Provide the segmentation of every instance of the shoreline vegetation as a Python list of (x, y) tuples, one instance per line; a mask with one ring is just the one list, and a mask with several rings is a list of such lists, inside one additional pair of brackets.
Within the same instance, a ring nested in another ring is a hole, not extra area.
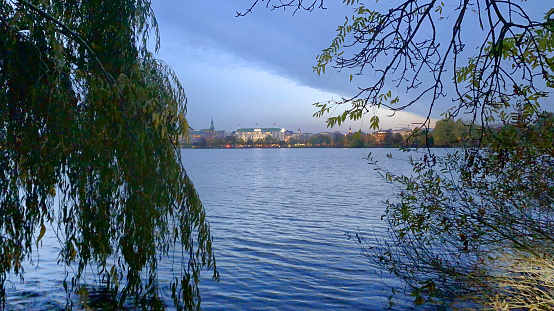
[(425, 129), (417, 128), (411, 131), (404, 131), (382, 130), (372, 133), (366, 133), (359, 131), (346, 134), (338, 132), (312, 134), (308, 137), (301, 139), (293, 137), (285, 137), (285, 140), (279, 140), (269, 135), (262, 139), (254, 140), (242, 140), (233, 135), (222, 137), (213, 137), (184, 141), (180, 141), (180, 147), (190, 149), (230, 149), (253, 148), (401, 148), (440, 147), (449, 148), (470, 147), (482, 142), (483, 130), (495, 131), (503, 126), (490, 127), (485, 129), (467, 125), (461, 120), (444, 119), (437, 122), (434, 129)]

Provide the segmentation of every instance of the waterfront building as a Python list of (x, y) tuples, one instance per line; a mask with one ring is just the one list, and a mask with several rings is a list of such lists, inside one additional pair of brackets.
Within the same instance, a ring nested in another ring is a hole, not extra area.
[(284, 141), (288, 143), (291, 139), (292, 138), (294, 137), (294, 132), (289, 130), (286, 130), (285, 133), (284, 137)]
[(204, 140), (208, 140), (216, 138), (224, 138), (226, 133), (225, 134), (225, 130), (215, 130), (214, 122), (212, 117), (211, 124), (211, 125), (209, 129), (202, 129), (198, 131), (191, 130), (189, 133), (190, 141), (193, 143), (198, 143), (204, 139)]
[(371, 133), (372, 136), (375, 137), (377, 143), (381, 144), (385, 139), (387, 135), (388, 132), (383, 130), (379, 130), (379, 131)]
[(403, 139), (407, 139), (413, 132), (412, 130), (405, 128), (400, 128), (402, 129), (391, 130), (393, 129), (385, 130), (380, 130), (372, 133), (369, 135), (373, 136), (378, 144), (382, 144), (385, 140), (388, 134), (389, 135), (399, 134), (401, 135)]
[(250, 139), (255, 142), (260, 139), (265, 139), (265, 137), (269, 136), (279, 141), (285, 141), (285, 132), (286, 132), (284, 128), (278, 129), (280, 128), (240, 128), (235, 132), (237, 140), (242, 140), (246, 141)]
[(304, 143), (312, 137), (315, 135), (312, 133), (302, 133), (300, 128), (299, 126), (297, 133), (292, 134), (292, 138), (296, 139), (299, 142)]

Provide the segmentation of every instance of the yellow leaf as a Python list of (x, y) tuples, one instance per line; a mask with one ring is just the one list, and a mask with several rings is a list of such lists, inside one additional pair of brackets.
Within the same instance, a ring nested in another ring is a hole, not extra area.
[(46, 228), (43, 222), (41, 225), (41, 229), (38, 237), (36, 243), (37, 249), (39, 244), (39, 243), (43, 237), (46, 231)]

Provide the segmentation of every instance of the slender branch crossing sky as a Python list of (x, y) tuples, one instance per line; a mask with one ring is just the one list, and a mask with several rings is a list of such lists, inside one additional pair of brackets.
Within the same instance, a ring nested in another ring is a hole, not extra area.
[[(371, 72), (365, 71), (363, 76), (357, 76), (350, 82), (348, 73), (328, 71), (320, 77), (311, 70), (321, 50), (329, 46), (336, 33), (337, 26), (343, 24), (347, 15), (351, 17), (353, 7), (344, 5), (342, 1), (330, 0), (325, 2), (326, 10), (317, 9), (312, 12), (299, 11), (293, 15), (293, 9), (274, 11), (265, 8), (265, 1), (255, 8), (252, 13), (244, 17), (236, 17), (236, 11), (244, 12), (251, 5), (253, 0), (213, 0), (197, 1), (155, 0), (153, 5), (161, 33), (161, 49), (157, 56), (171, 66), (176, 72), (187, 93), (189, 103), (187, 116), (190, 126), (196, 129), (208, 128), (213, 117), (216, 129), (235, 130), (239, 127), (280, 127), (295, 131), (300, 127), (303, 132), (339, 131), (346, 132), (350, 125), (354, 131), (360, 129), (369, 133), (369, 115), (363, 120), (348, 122), (344, 126), (327, 129), (324, 118), (311, 117), (316, 110), (312, 103), (351, 96), (356, 93), (357, 87), (374, 78)], [(399, 128), (414, 122), (422, 122), (429, 106), (421, 102), (389, 119), (390, 112), (384, 110), (375, 112), (381, 119), (382, 129)], [(385, 7), (391, 4), (389, 0), (371, 4)], [(432, 116), (437, 119), (444, 110), (439, 109)], [(402, 99), (405, 94), (398, 89), (396, 94)], [(452, 105), (451, 100), (445, 99), (445, 105)]]

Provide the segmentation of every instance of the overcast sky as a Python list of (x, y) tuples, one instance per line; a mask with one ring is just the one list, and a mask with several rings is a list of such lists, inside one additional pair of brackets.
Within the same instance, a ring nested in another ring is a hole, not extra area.
[[(243, 11), (251, 5), (254, 0), (154, 0), (153, 5), (161, 33), (161, 49), (157, 56), (171, 66), (176, 72), (187, 93), (188, 101), (187, 120), (194, 129), (208, 128), (213, 117), (216, 129), (232, 131), (239, 127), (272, 127), (275, 122), (277, 127), (295, 131), (300, 127), (303, 132), (319, 132), (327, 130), (324, 119), (311, 117), (316, 110), (312, 103), (351, 96), (356, 92), (356, 85), (364, 84), (362, 79), (371, 79), (371, 73), (366, 72), (364, 77), (357, 77), (350, 83), (348, 74), (329, 71), (321, 77), (311, 71), (316, 57), (322, 49), (328, 47), (335, 35), (337, 26), (344, 23), (345, 15), (352, 15), (352, 7), (347, 7), (338, 0), (325, 1), (328, 10), (315, 10), (311, 12), (298, 11), (293, 17), (292, 10), (280, 11), (270, 11), (264, 7), (265, 3), (255, 8), (254, 12), (244, 17), (236, 17), (236, 11)], [(427, 113), (426, 105), (421, 104), (387, 119), (388, 111), (376, 112), (381, 116), (382, 128), (397, 128), (413, 122), (421, 122)], [(331, 129), (346, 132), (349, 125), (355, 130), (369, 131), (369, 117), (364, 120), (349, 123), (345, 126)], [(376, 5), (384, 5), (390, 1), (380, 1)], [(440, 116), (438, 110), (433, 117)], [(398, 96), (405, 96), (399, 91)]]

